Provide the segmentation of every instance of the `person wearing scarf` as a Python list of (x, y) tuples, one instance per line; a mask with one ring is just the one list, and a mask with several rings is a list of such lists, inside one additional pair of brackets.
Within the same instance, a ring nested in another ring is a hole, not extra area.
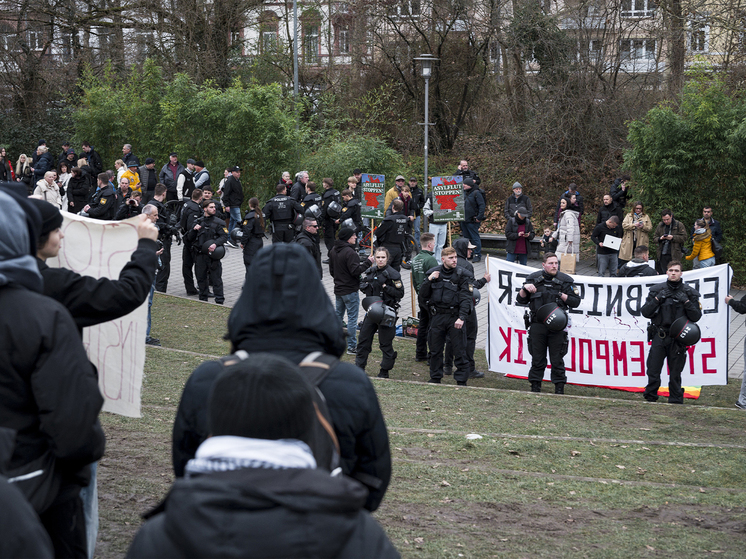
[(688, 260), (695, 260), (693, 267), (694, 269), (710, 267), (715, 265), (715, 255), (712, 249), (712, 235), (709, 227), (703, 219), (698, 219), (695, 224), (693, 239), (694, 245), (691, 254), (685, 257)]
[(649, 246), (649, 236), (653, 228), (651, 219), (644, 211), (644, 207), (641, 201), (636, 201), (631, 212), (627, 214), (622, 223), (623, 237), (618, 257), (618, 265), (620, 269), (625, 264), (633, 258), (635, 248), (639, 246)]

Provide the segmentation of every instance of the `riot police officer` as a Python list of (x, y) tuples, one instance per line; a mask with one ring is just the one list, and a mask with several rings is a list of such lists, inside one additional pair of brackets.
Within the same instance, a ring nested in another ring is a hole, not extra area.
[[(393, 348), (393, 342), (396, 332), (396, 311), (404, 294), (403, 284), (399, 272), (388, 265), (390, 255), (387, 249), (380, 247), (374, 251), (375, 263), (365, 272), (360, 285), (361, 291), (368, 297), (375, 297), (380, 298), (387, 309), (377, 306), (376, 310), (383, 312), (388, 311), (388, 317), (375, 316), (371, 310), (367, 313), (360, 330), (357, 347), (356, 360), (356, 365), (365, 371), (368, 357), (372, 348), (373, 336), (378, 330), (379, 345), (383, 355), (378, 378), (389, 378), (389, 371), (393, 368), (397, 355)], [(348, 328), (355, 328), (354, 324), (348, 324)]]
[(466, 385), (470, 372), (466, 349), (466, 333), (463, 327), (472, 309), (473, 286), (472, 277), (465, 269), (458, 266), (456, 249), (449, 247), (441, 252), (442, 264), (429, 270), (419, 290), (419, 301), (421, 306), (426, 306), (430, 314), (428, 341), (430, 349), (430, 383), (440, 383), (443, 375), (443, 356), (446, 339), (450, 342), (456, 367), (454, 377), (459, 385)]
[(249, 201), (249, 211), (247, 211), (241, 226), (243, 237), (241, 244), (243, 251), (243, 259), (247, 273), (255, 254), (263, 247), (264, 229), (264, 218), (259, 206), (259, 201), (256, 197), (252, 197)]
[(215, 294), (215, 303), (223, 305), (224, 297), (220, 256), (225, 254), (224, 244), (228, 241), (228, 230), (225, 226), (225, 222), (216, 217), (215, 202), (211, 200), (203, 202), (204, 216), (196, 220), (194, 227), (187, 235), (195, 253), (195, 269), (199, 291), (199, 299), (207, 302), (209, 293), (208, 274)]
[(661, 371), (664, 359), (667, 359), (670, 377), (669, 382), (669, 403), (683, 404), (683, 390), (681, 386), (681, 373), (686, 361), (687, 351), (686, 346), (674, 336), (671, 328), (677, 319), (684, 317), (692, 322), (698, 321), (702, 315), (698, 292), (681, 280), (681, 262), (672, 259), (667, 266), (667, 281), (652, 287), (641, 310), (642, 315), (651, 320), (648, 335), (652, 342), (646, 364), (648, 382), (643, 395), (646, 401), (654, 402), (658, 400), (658, 392), (661, 382)]
[(181, 211), (180, 224), (183, 239), (182, 262), (182, 271), (186, 292), (188, 296), (198, 295), (198, 291), (194, 285), (194, 278), (193, 269), (195, 264), (194, 260), (195, 250), (187, 235), (194, 227), (196, 220), (203, 215), (203, 210), (201, 205), (203, 197), (203, 191), (200, 189), (192, 189), (191, 198), (184, 203)]
[(308, 181), (305, 186), (305, 192), (301, 204), (304, 212), (313, 207), (313, 206), (317, 206), (319, 210), (321, 210), (322, 204), (322, 197), (316, 192), (317, 186), (313, 181)]
[[(335, 221), (341, 213), (342, 207), (342, 202), (340, 194), (333, 186), (333, 179), (329, 178), (324, 178), (322, 182), (324, 189), (322, 196), (322, 214), (324, 230), (324, 239), (327, 255), (333, 246), (338, 226)], [(328, 259), (324, 263), (328, 263)]]
[(160, 256), (161, 265), (157, 272), (155, 284), (155, 290), (162, 293), (166, 293), (170, 272), (171, 251), (172, 243), (172, 235), (179, 232), (174, 230), (171, 223), (171, 213), (164, 203), (167, 195), (167, 188), (163, 183), (158, 183), (154, 189), (154, 197), (148, 202), (158, 209), (158, 218), (156, 225), (159, 230), (159, 235), (158, 240), (162, 245), (163, 251)]
[(392, 204), (392, 213), (384, 218), (380, 226), (375, 231), (376, 245), (386, 247), (391, 255), (390, 266), (400, 272), (403, 255), (403, 250), (404, 244), (409, 227), (409, 220), (407, 216), (402, 213), (404, 205), (401, 199), (396, 199)]
[(286, 195), (287, 189), (284, 184), (278, 184), (276, 187), (277, 194), (267, 202), (262, 210), (264, 216), (272, 222), (272, 228), (273, 232), (272, 239), (272, 243), (284, 242), (288, 243), (293, 241), (295, 234), (295, 229), (293, 223), (296, 213), (303, 214), (303, 209), (297, 201)]
[(555, 394), (564, 394), (564, 386), (567, 380), (565, 372), (564, 357), (568, 348), (568, 336), (565, 330), (568, 320), (567, 309), (579, 307), (581, 300), (572, 277), (559, 271), (558, 259), (555, 253), (547, 252), (543, 258), (543, 269), (528, 275), (517, 297), (517, 304), (530, 306), (530, 318), (528, 342), (532, 360), (529, 376), (532, 392), (541, 392), (541, 384), (547, 364), (547, 349), (549, 349), (551, 368), (551, 380), (555, 385)]

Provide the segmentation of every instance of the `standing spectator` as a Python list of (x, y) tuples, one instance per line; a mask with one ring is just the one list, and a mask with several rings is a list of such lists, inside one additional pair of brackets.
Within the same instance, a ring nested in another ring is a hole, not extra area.
[(527, 209), (523, 207), (518, 207), (515, 213), (515, 216), (507, 222), (505, 232), (507, 243), (506, 249), (507, 253), (506, 261), (514, 263), (517, 259), (520, 264), (527, 265), (529, 250), (529, 243), (535, 236), (535, 232), (532, 224), (530, 220), (527, 216)]
[(46, 172), (54, 169), (55, 167), (51, 154), (48, 152), (48, 148), (44, 145), (40, 145), (37, 149), (37, 158), (33, 165), (32, 169), (34, 173), (34, 183), (36, 184), (44, 178)]
[[(77, 166), (72, 169), (71, 177), (68, 183), (68, 211), (76, 214), (82, 211), (90, 197), (91, 193), (91, 186), (88, 177), (83, 175), (83, 170)], [(129, 180), (125, 178), (123, 181), (125, 181), (129, 190)]]
[(410, 177), (409, 182), (409, 186), (414, 205), (413, 207), (415, 218), (412, 224), (413, 225), (414, 237), (418, 248), (420, 247), (421, 223), (421, 213), (425, 203), (424, 193), (418, 185), (418, 181), (416, 177)]
[(622, 223), (623, 232), (623, 238), (619, 253), (619, 268), (631, 260), (636, 246), (649, 246), (649, 234), (653, 229), (651, 218), (644, 211), (644, 207), (641, 201), (636, 201), (632, 210), (624, 219)]
[[(477, 262), (481, 261), (481, 239), (479, 233), (479, 229), (481, 222), (485, 220), (485, 206), (484, 199), (475, 184), (472, 178), (465, 178), (463, 183), (464, 193), (464, 206), (465, 218), (461, 225), (462, 232), (475, 246), (473, 257), (473, 262)], [(527, 213), (530, 215), (530, 208)]]
[(434, 215), (433, 204), (433, 195), (431, 190), (428, 195), (427, 199), (423, 208), (423, 213), (429, 220), (429, 227), (428, 232), (434, 235), (434, 255), (437, 262), (441, 263), (441, 253), (445, 245), (447, 238), (447, 223), (438, 223), (433, 221), (432, 216)]
[(357, 180), (354, 175), (347, 178), (347, 182), (348, 188), (352, 193), (354, 198), (360, 202), (361, 200), (361, 190), (359, 187), (359, 183), (358, 178)]
[(204, 161), (197, 160), (194, 165), (195, 168), (194, 181), (195, 188), (199, 188), (204, 191), (211, 187), (211, 178), (209, 172), (205, 167)]
[(617, 216), (610, 216), (605, 222), (597, 225), (592, 232), (591, 239), (597, 246), (597, 256), (598, 276), (603, 277), (608, 269), (609, 276), (616, 276), (618, 269), (617, 263), (618, 255), (618, 250), (604, 245), (609, 243), (608, 238), (613, 237), (621, 238), (623, 234), (620, 222)]
[[(333, 186), (333, 179), (329, 178), (324, 178), (322, 182), (324, 189), (322, 196), (322, 213), (324, 232), (324, 240), (326, 247), (326, 255), (334, 244), (337, 227), (335, 221), (341, 213), (342, 206), (342, 202), (340, 194)], [(333, 215), (335, 210), (332, 209), (338, 206), (337, 215)]]
[(96, 176), (103, 171), (103, 165), (102, 160), (100, 156), (90, 144), (87, 140), (82, 143), (82, 148), (86, 158), (94, 176)]
[(20, 154), (20, 155), (16, 164), (16, 171), (15, 169), (16, 180), (25, 184), (30, 195), (33, 190), (32, 185), (33, 173), (30, 160), (26, 154)]
[(178, 175), (177, 180), (175, 199), (186, 200), (191, 199), (191, 194), (195, 188), (194, 180), (195, 164), (195, 160), (188, 158), (186, 168), (183, 168), (180, 174)]
[[(166, 186), (159, 182), (154, 189), (153, 197), (149, 203), (157, 209), (158, 216), (155, 221), (159, 230), (159, 239), (162, 249), (159, 255), (160, 265), (157, 273), (155, 285), (155, 290), (162, 293), (166, 293), (168, 281), (170, 277), (170, 270), (172, 239), (172, 234), (169, 226), (171, 214), (165, 203), (167, 192)], [(156, 172), (151, 170), (153, 174)]]
[(321, 252), (318, 235), (317, 236), (318, 226), (316, 219), (310, 218), (305, 218), (303, 224), (303, 229), (296, 237), (294, 242), (306, 248), (316, 263), (320, 279), (323, 279), (323, 270), (321, 260)]
[(265, 224), (264, 217), (259, 205), (259, 201), (256, 197), (252, 197), (249, 201), (249, 209), (244, 218), (242, 225), (243, 238), (242, 243), (244, 265), (248, 275), (248, 270), (255, 255), (263, 246), (264, 230)]
[(63, 204), (62, 196), (60, 192), (59, 186), (56, 181), (56, 171), (47, 171), (42, 179), (37, 182), (36, 187), (33, 194), (54, 205), (59, 209), (61, 209)]
[[(713, 239), (718, 243), (722, 243), (723, 234), (720, 222), (717, 221), (713, 216), (713, 211), (711, 206), (705, 206), (703, 209), (703, 218), (707, 224), (711, 232)], [(692, 230), (692, 234), (694, 234), (694, 230)]]
[(464, 179), (469, 178), (473, 180), (473, 185), (478, 188), (481, 184), (481, 180), (477, 173), (473, 170), (469, 169), (469, 165), (467, 160), (461, 160), (456, 172), (454, 172), (454, 176), (462, 176)]
[(551, 252), (556, 253), (558, 244), (558, 242), (552, 235), (552, 229), (548, 226), (543, 229), (543, 236), (540, 242), (541, 247), (543, 252)]
[(13, 174), (11, 165), (8, 159), (7, 153), (5, 147), (0, 147), (0, 181), (12, 181), (13, 179), (12, 173)]
[(72, 175), (71, 176), (70, 170), (75, 166), (70, 166), (65, 162), (63, 162), (58, 165), (57, 174), (57, 181), (63, 201), (61, 209), (65, 211), (68, 207), (69, 185), (69, 181)]
[(603, 203), (598, 212), (596, 225), (601, 224), (607, 221), (612, 216), (616, 216), (621, 224), (624, 218), (622, 208), (612, 199), (611, 195), (607, 194), (603, 198)]
[(505, 216), (507, 221), (514, 216), (518, 207), (523, 206), (527, 211), (529, 216), (531, 216), (533, 212), (530, 198), (526, 195), (522, 195), (522, 186), (519, 182), (515, 182), (512, 188), (514, 193), (506, 199), (505, 208)]
[(114, 164), (114, 165), (116, 172), (116, 176), (117, 184), (121, 178), (127, 170), (127, 168), (123, 160), (119, 159), (117, 159)]
[(124, 144), (122, 149), (123, 155), (122, 159), (127, 168), (131, 167), (130, 162), (137, 159), (132, 151), (132, 147), (131, 144)]
[[(584, 203), (583, 198), (578, 189), (576, 183), (571, 183), (566, 191), (562, 195), (557, 205), (557, 209), (554, 221), (554, 226), (557, 226), (561, 212), (560, 204), (563, 198), (567, 201), (567, 207), (578, 211), (580, 220), (584, 212)], [(573, 200), (574, 195), (574, 202)]]
[(621, 267), (618, 273), (619, 277), (644, 277), (656, 275), (656, 272), (648, 263), (649, 254), (648, 247), (640, 245), (634, 249), (634, 257), (628, 262)]
[[(729, 295), (725, 297), (725, 303), (738, 313), (741, 314), (746, 314), (746, 295), (740, 300), (736, 300), (731, 296)], [(738, 409), (746, 410), (746, 366), (745, 364), (742, 380), (741, 391), (735, 405)], [(744, 341), (744, 356), (746, 359), (746, 338)]]
[[(227, 177), (226, 181), (223, 187), (223, 196), (222, 201), (226, 211), (230, 214), (229, 233), (241, 220), (241, 207), (244, 197), (243, 188), (240, 181), (241, 169), (238, 165), (230, 168), (231, 176)], [(234, 248), (236, 246), (231, 244)]]
[(57, 159), (58, 164), (67, 159), (67, 156), (68, 152), (72, 146), (71, 146), (70, 142), (65, 141), (62, 145), (62, 150), (60, 154)]
[(180, 176), (184, 170), (184, 168), (178, 160), (178, 155), (175, 151), (169, 154), (169, 162), (164, 165), (161, 169), (158, 177), (158, 181), (167, 187), (167, 191), (177, 195), (177, 198), (183, 200), (183, 193), (179, 193), (177, 189), (177, 184)]
[(628, 182), (631, 178), (629, 174), (625, 174), (615, 180), (610, 190), (610, 194), (613, 200), (622, 211), (626, 205), (628, 194)]
[(384, 201), (384, 212), (388, 211), (391, 206), (392, 202), (399, 197), (406, 180), (403, 175), (397, 175), (395, 179), (395, 186), (389, 189), (386, 193)]
[[(421, 235), (422, 248), (412, 261), (412, 282), (416, 292), (418, 294), (422, 284), (429, 271), (438, 265), (437, 261), (434, 256), (435, 237), (432, 233), (426, 232)], [(416, 345), (415, 361), (420, 362), (429, 361), (429, 354), (427, 341), (430, 319), (430, 314), (427, 307), (420, 302), (418, 315), (419, 321)]]
[(301, 171), (296, 174), (296, 182), (292, 186), (289, 192), (289, 196), (295, 200), (300, 203), (302, 200), (306, 192), (305, 188), (309, 180), (309, 175), (307, 171)]
[(580, 228), (578, 218), (579, 215), (577, 211), (567, 206), (567, 199), (560, 200), (561, 213), (558, 220), (557, 228), (553, 235), (558, 242), (556, 255), (560, 261), (564, 254), (572, 255), (575, 259), (576, 263), (579, 262), (580, 244)]
[(283, 184), (288, 189), (292, 189), (293, 183), (291, 176), (289, 171), (284, 171), (281, 176), (281, 178), (278, 182), (278, 184)]
[(686, 260), (692, 260), (696, 259), (692, 266), (695, 269), (710, 267), (715, 265), (715, 255), (712, 246), (712, 234), (704, 219), (700, 219), (695, 222), (695, 226), (693, 234), (693, 241), (694, 245), (690, 254), (686, 256)]
[[(357, 241), (354, 229), (343, 226), (339, 231), (338, 238), (329, 254), (329, 271), (334, 280), (334, 287), (336, 314), (342, 325), (344, 322), (345, 311), (347, 315), (347, 354), (356, 354), (357, 348), (356, 330), (358, 321), (359, 301), (360, 277), (368, 267), (360, 258), (354, 247)], [(369, 257), (370, 263), (374, 261), (373, 257)]]
[(138, 172), (141, 183), (143, 200), (147, 204), (152, 200), (155, 194), (155, 188), (158, 182), (155, 166), (155, 159), (148, 157), (145, 161), (145, 165), (139, 167)]
[(122, 177), (129, 179), (130, 189), (134, 191), (140, 191), (142, 194), (142, 186), (138, 170), (140, 167), (139, 161), (133, 157), (129, 161), (127, 170), (122, 174)]
[(684, 225), (674, 219), (672, 211), (667, 208), (661, 211), (662, 220), (657, 226), (653, 236), (658, 243), (656, 267), (659, 274), (663, 274), (667, 272), (669, 262), (673, 260), (680, 261), (682, 254), (682, 248), (687, 239), (687, 234)]
[[(67, 152), (66, 157), (60, 162), (67, 162), (70, 167), (77, 166), (81, 166), (76, 155), (76, 154), (71, 147)], [(86, 159), (86, 166), (88, 163)]]

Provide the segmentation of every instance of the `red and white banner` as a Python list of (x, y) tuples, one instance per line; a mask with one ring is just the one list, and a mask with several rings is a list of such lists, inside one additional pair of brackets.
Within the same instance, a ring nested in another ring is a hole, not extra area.
[[(569, 346), (565, 361), (568, 383), (616, 388), (639, 389), (647, 385), (646, 361), (650, 345), (647, 341), (647, 320), (640, 312), (651, 286), (667, 280), (664, 275), (641, 278), (608, 278), (574, 275), (582, 299), (579, 308), (569, 311), (570, 323), (568, 330)], [(527, 307), (516, 305), (516, 297), (528, 275), (537, 269), (490, 257), (488, 266), (493, 280), (489, 284), (489, 331), (487, 347), (489, 370), (527, 379), (531, 363), (523, 315)], [(727, 385), (728, 345), (728, 308), (723, 299), (728, 295), (731, 273), (728, 264), (685, 272), (682, 279), (699, 292), (703, 314), (698, 324), (703, 334), (700, 342), (689, 348), (687, 362), (682, 373), (682, 386)], [(667, 386), (667, 367), (662, 372), (662, 385)], [(544, 379), (550, 380), (549, 363)]]

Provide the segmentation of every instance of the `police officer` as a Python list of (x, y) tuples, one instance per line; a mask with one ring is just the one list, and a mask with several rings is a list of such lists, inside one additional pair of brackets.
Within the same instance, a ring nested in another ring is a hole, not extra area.
[(203, 204), (204, 216), (196, 220), (194, 227), (187, 235), (195, 253), (195, 268), (199, 290), (199, 299), (207, 302), (209, 293), (208, 274), (215, 294), (215, 303), (223, 305), (224, 299), (221, 261), (213, 256), (213, 252), (219, 247), (223, 247), (228, 238), (228, 230), (225, 226), (225, 222), (215, 216), (215, 201), (205, 201)]
[(321, 252), (318, 234), (318, 224), (316, 219), (308, 217), (303, 220), (303, 229), (296, 237), (294, 241), (307, 249), (317, 266), (320, 278), (323, 278), (323, 272), (321, 260)]
[(441, 252), (442, 264), (429, 270), (426, 277), (419, 290), (420, 305), (428, 308), (430, 315), (428, 339), (430, 351), (430, 383), (440, 384), (443, 374), (443, 356), (446, 339), (451, 343), (456, 368), (454, 375), (458, 385), (466, 385), (469, 377), (470, 369), (466, 354), (466, 335), (463, 327), (471, 311), (473, 291), (470, 274), (457, 265), (457, 253), (453, 247), (448, 247)]
[(83, 209), (89, 217), (102, 220), (113, 220), (116, 214), (117, 208), (117, 203), (114, 189), (110, 186), (107, 173), (100, 173), (97, 178), (97, 189), (91, 196), (89, 202)]
[(333, 179), (329, 178), (325, 178), (321, 181), (325, 189), (322, 195), (322, 214), (324, 230), (324, 240), (326, 247), (328, 253), (334, 245), (337, 228), (335, 221), (339, 215), (331, 215), (329, 211), (331, 203), (336, 203), (339, 207), (341, 213), (342, 202), (340, 194), (333, 186)]
[(272, 238), (272, 243), (285, 242), (292, 242), (295, 235), (295, 231), (293, 223), (296, 212), (302, 214), (304, 210), (299, 203), (295, 200), (286, 195), (287, 187), (283, 184), (278, 184), (276, 187), (277, 194), (266, 203), (262, 211), (265, 217), (271, 221), (273, 233)]
[(354, 193), (349, 189), (342, 190), (342, 197), (344, 205), (341, 216), (334, 222), (342, 227), (347, 226), (353, 229), (356, 233), (362, 230), (363, 227), (362, 222), (360, 201), (354, 197)]
[(686, 347), (670, 335), (670, 328), (676, 319), (684, 317), (695, 323), (702, 317), (698, 291), (681, 281), (682, 270), (680, 261), (672, 260), (667, 265), (667, 281), (652, 287), (641, 310), (642, 316), (652, 320), (648, 330), (652, 343), (646, 363), (648, 382), (643, 395), (645, 400), (652, 402), (658, 401), (658, 390), (661, 384), (661, 371), (664, 359), (667, 359), (669, 374), (669, 403), (683, 404), (683, 391), (681, 387), (681, 373), (686, 361), (687, 351)]
[(553, 313), (566, 313), (567, 308), (577, 308), (581, 300), (572, 278), (568, 275), (558, 271), (559, 265), (556, 253), (546, 252), (543, 257), (543, 270), (529, 274), (516, 299), (519, 305), (527, 305), (531, 308), (528, 343), (532, 361), (529, 377), (532, 392), (541, 392), (541, 384), (547, 364), (547, 347), (549, 351), (551, 366), (551, 380), (555, 385), (555, 394), (564, 394), (564, 386), (567, 381), (563, 359), (568, 347), (568, 338), (564, 327), (567, 323), (567, 315), (555, 315), (560, 324), (564, 321), (561, 329), (555, 331), (551, 324), (547, 324), (539, 312), (544, 305), (556, 304), (558, 308)]
[(204, 215), (201, 204), (203, 197), (203, 191), (200, 189), (194, 189), (191, 194), (191, 198), (185, 202), (182, 208), (180, 222), (181, 231), (183, 236), (182, 267), (182, 272), (187, 295), (191, 296), (198, 295), (198, 291), (194, 285), (194, 278), (193, 269), (195, 264), (193, 243), (189, 240), (188, 233), (193, 229), (197, 219)]
[(263, 247), (264, 229), (264, 218), (259, 206), (259, 201), (256, 197), (252, 197), (249, 201), (249, 209), (246, 214), (241, 226), (243, 234), (243, 238), (241, 244), (243, 251), (243, 259), (247, 272), (255, 254)]
[[(390, 255), (388, 249), (379, 246), (374, 253), (375, 263), (365, 272), (360, 285), (361, 291), (367, 296), (380, 297), (386, 306), (396, 311), (404, 294), (403, 284), (399, 272), (388, 265)], [(394, 325), (388, 326), (376, 323), (371, 317), (371, 313), (367, 313), (360, 330), (357, 347), (356, 360), (356, 365), (365, 371), (368, 357), (372, 348), (373, 336), (378, 330), (379, 345), (383, 355), (378, 378), (389, 378), (389, 371), (393, 368), (397, 355), (393, 348), (393, 342), (396, 332), (395, 319)], [(354, 324), (347, 327), (355, 327)]]
[(401, 268), (403, 253), (403, 248), (409, 226), (409, 220), (407, 216), (402, 213), (404, 205), (401, 199), (395, 199), (392, 204), (392, 213), (384, 218), (380, 226), (375, 230), (376, 246), (382, 246), (388, 249), (391, 256), (390, 266), (398, 272)]
[(167, 196), (167, 188), (163, 183), (159, 183), (155, 186), (153, 197), (149, 203), (158, 209), (158, 218), (156, 225), (159, 230), (159, 235), (158, 240), (162, 245), (163, 251), (160, 256), (161, 265), (158, 270), (156, 278), (155, 287), (156, 291), (165, 293), (167, 289), (168, 280), (170, 276), (170, 269), (172, 238), (172, 233), (169, 226), (170, 218), (171, 214), (164, 202)]
[(314, 205), (321, 209), (322, 205), (322, 197), (316, 192), (317, 186), (313, 181), (308, 181), (305, 185), (305, 193), (301, 203), (302, 208), (305, 211), (314, 206)]

